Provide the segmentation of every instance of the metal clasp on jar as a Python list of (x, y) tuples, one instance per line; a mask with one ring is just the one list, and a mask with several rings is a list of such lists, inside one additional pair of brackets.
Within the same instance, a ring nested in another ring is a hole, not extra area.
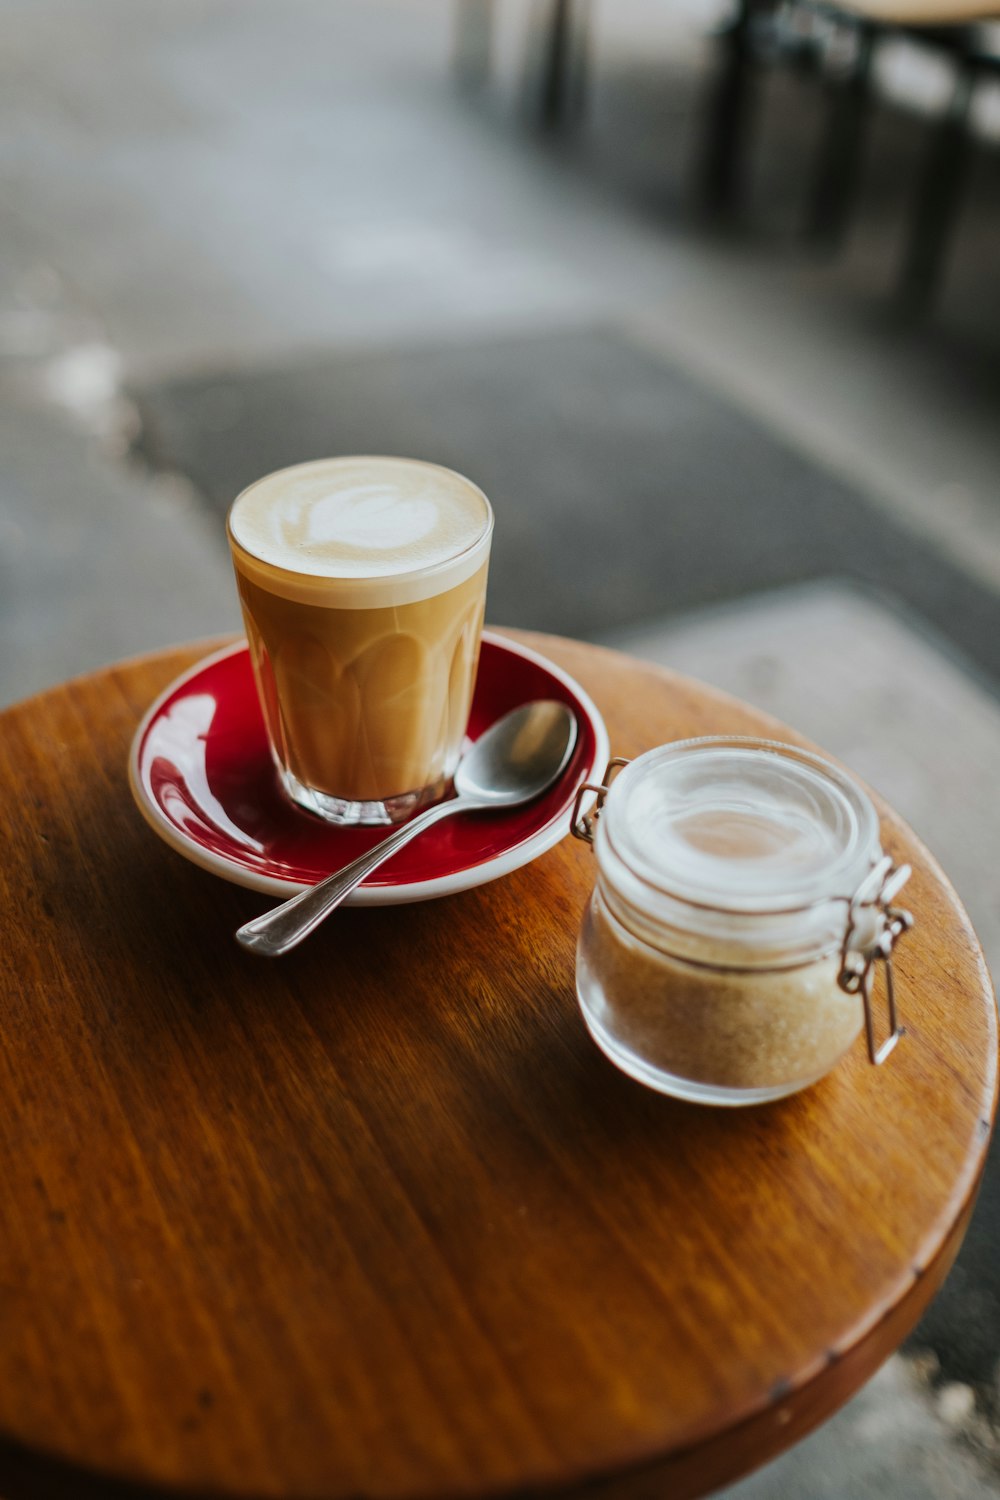
[[(893, 950), (900, 937), (913, 926), (913, 918), (909, 911), (895, 907), (891, 903), (911, 875), (910, 865), (897, 867), (890, 856), (884, 856), (873, 868), (848, 903), (848, 916), (842, 948), (838, 984), (845, 993), (862, 995), (868, 1053), (872, 1065), (881, 1065), (894, 1049), (902, 1033), (898, 1020), (892, 959)], [(885, 965), (889, 1034), (880, 1047), (876, 1043), (872, 998), (875, 964), (881, 960)]]
[[(631, 763), (628, 758), (615, 757), (608, 762), (600, 783), (584, 783), (577, 791), (571, 817), (571, 831), (574, 836), (592, 845), (594, 836), (594, 828), (615, 775), (618, 771)], [(595, 797), (594, 804), (588, 813), (583, 814), (583, 803), (588, 794)]]

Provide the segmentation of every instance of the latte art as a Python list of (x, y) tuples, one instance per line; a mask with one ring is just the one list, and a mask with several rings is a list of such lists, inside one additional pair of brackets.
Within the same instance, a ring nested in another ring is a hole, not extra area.
[(422, 589), (419, 578), (444, 566), (453, 570), (452, 582), (460, 582), (463, 565), (487, 544), (492, 520), (488, 503), (478, 488), (462, 477), (438, 466), (389, 458), (346, 458), (307, 464), (272, 475), (251, 486), (237, 499), (230, 516), (230, 535), (257, 562), (299, 577), (294, 596), (315, 592), (308, 580), (366, 580), (372, 586), (350, 601), (382, 607), (440, 590), (440, 578)]
[(306, 546), (314, 554), (322, 548), (339, 557), (347, 553), (369, 555), (375, 560), (384, 556), (388, 551), (402, 549), (415, 553), (432, 539), (440, 519), (440, 507), (431, 499), (412, 497), (401, 505), (398, 491), (384, 485), (369, 483), (325, 496), (313, 503), (298, 505), (296, 515), (282, 518), (281, 527), (286, 546)]

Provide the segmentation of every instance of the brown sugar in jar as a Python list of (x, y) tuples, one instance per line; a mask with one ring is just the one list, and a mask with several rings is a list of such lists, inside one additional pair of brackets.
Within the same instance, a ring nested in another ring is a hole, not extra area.
[(871, 899), (859, 907), (856, 900), (891, 863), (881, 853), (877, 815), (869, 798), (852, 779), (820, 757), (775, 742), (709, 738), (660, 747), (630, 763), (611, 784), (596, 824), (597, 884), (583, 922), (577, 954), (577, 991), (584, 1019), (596, 1043), (626, 1073), (663, 1092), (699, 1102), (729, 1105), (766, 1102), (797, 1091), (824, 1077), (853, 1044), (865, 1021), (864, 987), (850, 982), (852, 950), (865, 962), (886, 929), (886, 909)]

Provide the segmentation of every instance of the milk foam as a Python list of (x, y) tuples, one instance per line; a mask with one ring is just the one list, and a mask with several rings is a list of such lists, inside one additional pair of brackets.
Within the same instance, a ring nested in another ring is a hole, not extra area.
[[(235, 502), (228, 518), (231, 537), (249, 558), (296, 579), (270, 578), (267, 585), (279, 592), (314, 596), (320, 580), (363, 597), (363, 602), (385, 604), (425, 596), (456, 584), (483, 562), (493, 524), (488, 500), (474, 484), (448, 469), (416, 461), (374, 457), (322, 460), (271, 474), (246, 489)], [(431, 586), (418, 587), (421, 577)]]

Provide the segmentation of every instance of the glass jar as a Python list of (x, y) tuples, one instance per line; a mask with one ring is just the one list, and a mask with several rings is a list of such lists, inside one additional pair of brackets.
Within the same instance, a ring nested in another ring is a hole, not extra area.
[[(667, 1094), (704, 1103), (738, 1105), (771, 1101), (810, 1086), (832, 1069), (866, 1026), (870, 1060), (881, 1063), (899, 1038), (890, 965), (888, 961), (889, 1036), (876, 1048), (871, 999), (874, 961), (885, 958), (912, 919), (889, 904), (910, 873), (882, 854), (877, 814), (869, 797), (847, 774), (815, 754), (779, 743), (743, 738), (705, 738), (664, 745), (628, 762), (612, 762), (602, 785), (580, 788), (572, 831), (595, 845), (598, 880), (581, 929), (577, 958), (577, 991), (584, 1019), (597, 1045), (627, 1074)], [(580, 816), (588, 792), (598, 794), (592, 814)]]

